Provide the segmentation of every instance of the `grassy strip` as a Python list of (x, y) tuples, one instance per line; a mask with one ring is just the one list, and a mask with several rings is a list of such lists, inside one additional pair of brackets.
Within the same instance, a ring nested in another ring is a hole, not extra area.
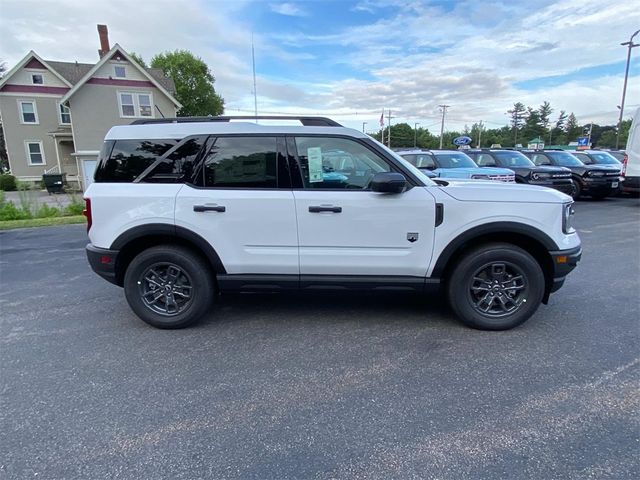
[(86, 218), (82, 215), (76, 215), (74, 216), (51, 217), (45, 218), (41, 218), (17, 220), (0, 221), (0, 230), (6, 230), (20, 228), (37, 227), (86, 223)]

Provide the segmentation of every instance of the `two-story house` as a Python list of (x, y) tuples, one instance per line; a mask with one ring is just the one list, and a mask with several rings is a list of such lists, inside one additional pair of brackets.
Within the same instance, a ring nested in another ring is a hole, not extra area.
[(112, 126), (126, 124), (140, 118), (174, 117), (181, 105), (174, 97), (175, 85), (161, 70), (141, 67), (118, 43), (111, 49), (106, 25), (98, 25), (100, 42), (99, 61), (93, 64), (44, 60), (34, 52), (30, 52), (0, 80), (0, 112), (11, 173), (20, 180), (30, 182), (40, 181), (44, 172), (66, 172), (68, 182), (84, 189), (91, 183), (96, 162), (105, 134)]

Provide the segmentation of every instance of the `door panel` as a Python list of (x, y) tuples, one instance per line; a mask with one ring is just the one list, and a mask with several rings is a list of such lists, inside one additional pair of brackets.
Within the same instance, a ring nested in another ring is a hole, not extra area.
[(176, 196), (175, 223), (200, 234), (211, 244), (218, 254), (228, 274), (299, 274), (296, 218), (293, 195), (290, 190), (215, 189), (197, 188), (185, 185)]
[[(299, 233), (300, 274), (353, 275), (376, 275), (425, 276), (431, 257), (435, 224), (435, 200), (425, 187), (415, 187), (401, 194), (383, 194), (370, 191), (298, 190), (294, 191)], [(316, 207), (323, 207), (324, 211), (317, 211)]]

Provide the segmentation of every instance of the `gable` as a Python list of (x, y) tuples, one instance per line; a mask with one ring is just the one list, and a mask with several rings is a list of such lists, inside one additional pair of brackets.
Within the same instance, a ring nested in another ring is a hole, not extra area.
[(70, 84), (63, 78), (44, 61), (37, 56), (34, 52), (30, 52), (27, 56), (10, 71), (5, 76), (0, 83), (0, 92), (5, 93), (48, 94), (63, 95), (70, 90)]

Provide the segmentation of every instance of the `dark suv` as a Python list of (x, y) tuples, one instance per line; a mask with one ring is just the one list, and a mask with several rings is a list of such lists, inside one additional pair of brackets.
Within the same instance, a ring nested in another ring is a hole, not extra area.
[(520, 152), (515, 150), (497, 149), (471, 149), (464, 152), (471, 157), (478, 166), (485, 167), (500, 167), (507, 168), (515, 172), (515, 179), (516, 183), (521, 183), (541, 186), (553, 188), (569, 195), (573, 194), (573, 184), (571, 180), (571, 172), (568, 168), (551, 166), (537, 166), (526, 156)]
[(574, 190), (571, 196), (576, 200), (582, 195), (588, 195), (596, 199), (602, 199), (616, 192), (619, 185), (619, 169), (614, 165), (595, 164), (587, 165), (582, 162), (574, 155), (568, 152), (560, 150), (552, 150), (536, 151), (532, 150), (523, 152), (538, 166), (561, 166), (571, 169), (573, 186)]

